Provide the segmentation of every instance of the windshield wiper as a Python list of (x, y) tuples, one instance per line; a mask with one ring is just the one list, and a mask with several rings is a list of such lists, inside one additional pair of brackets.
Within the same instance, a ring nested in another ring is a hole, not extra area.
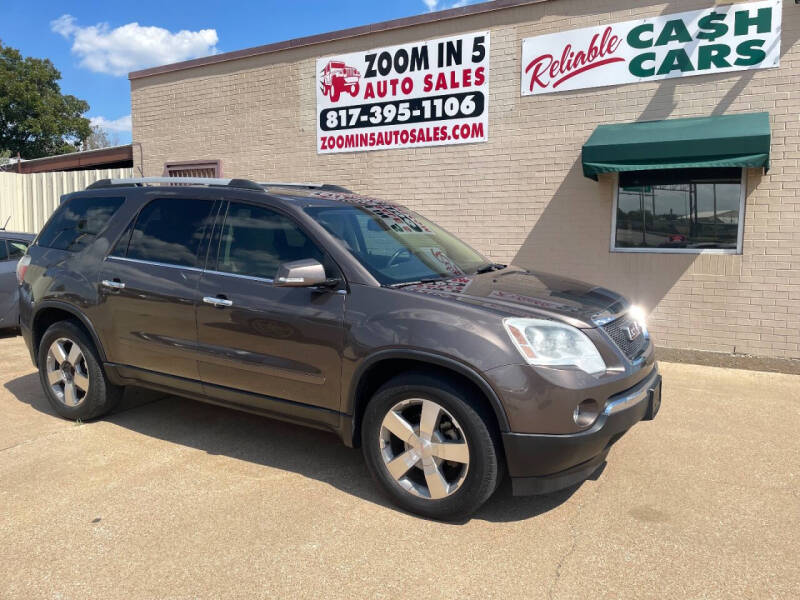
[(449, 278), (449, 276), (443, 276), (445, 277), (431, 278), (426, 278), (418, 280), (406, 282), (402, 282), (394, 284), (390, 284), (384, 287), (394, 288), (398, 288), (415, 285), (433, 283), (441, 281)]
[(503, 269), (506, 268), (506, 265), (495, 263), (490, 263), (476, 270), (475, 274), (481, 274)]

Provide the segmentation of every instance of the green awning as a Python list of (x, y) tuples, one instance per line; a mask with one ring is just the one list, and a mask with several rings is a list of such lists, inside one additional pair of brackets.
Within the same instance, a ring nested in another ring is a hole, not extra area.
[(758, 167), (769, 168), (770, 130), (768, 113), (747, 113), (697, 118), (692, 118), (605, 125), (598, 126), (582, 149), (583, 172), (586, 177), (597, 180), (600, 173), (663, 169), (722, 167)]

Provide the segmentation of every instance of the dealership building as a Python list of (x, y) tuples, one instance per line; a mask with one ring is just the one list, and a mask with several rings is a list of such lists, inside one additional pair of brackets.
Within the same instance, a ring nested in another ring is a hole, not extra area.
[(231, 52), (130, 73), (135, 168), (145, 175), (198, 175), (337, 184), (359, 193), (401, 203), (433, 219), (494, 260), (580, 279), (623, 292), (647, 310), (653, 339), (660, 347), (800, 359), (800, 6), (789, 0), (742, 2), (593, 0), (500, 0)]

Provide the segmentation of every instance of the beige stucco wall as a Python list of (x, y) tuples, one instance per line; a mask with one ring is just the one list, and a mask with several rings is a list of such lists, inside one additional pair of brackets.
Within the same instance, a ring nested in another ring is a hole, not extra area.
[[(651, 4), (622, 0), (554, 0), (548, 2), (132, 80), (133, 139), (142, 144), (145, 175), (160, 175), (166, 161), (221, 158), (225, 175), (257, 179), (325, 181), (403, 203), (435, 219), (496, 260), (560, 273), (618, 289), (651, 310), (651, 327), (656, 343), (663, 346), (800, 358), (800, 43), (800, 6), (784, 1), (781, 68), (695, 77), (522, 98), (519, 91), (521, 39), (534, 35), (708, 7), (711, 1), (675, 0)], [(597, 183), (581, 176), (580, 148), (598, 124), (768, 110), (772, 127), (772, 168), (766, 176), (755, 170), (749, 171), (743, 255), (682, 255), (610, 253), (609, 249), (614, 181), (609, 175)], [(366, 49), (488, 28), (491, 32), (491, 90), (488, 143), (430, 148), (324, 155), (316, 154), (315, 58), (329, 54)]]

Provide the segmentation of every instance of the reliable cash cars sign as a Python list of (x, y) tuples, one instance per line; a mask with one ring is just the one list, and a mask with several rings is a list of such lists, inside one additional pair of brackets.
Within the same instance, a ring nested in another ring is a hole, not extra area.
[(713, 7), (706, 9), (528, 38), (523, 40), (521, 86), (522, 96), (696, 75), (775, 67), (779, 66), (782, 7), (781, 0), (758, 2)]
[(479, 142), (488, 140), (489, 32), (478, 32), (459, 36), (317, 59), (317, 153), (345, 152)]

